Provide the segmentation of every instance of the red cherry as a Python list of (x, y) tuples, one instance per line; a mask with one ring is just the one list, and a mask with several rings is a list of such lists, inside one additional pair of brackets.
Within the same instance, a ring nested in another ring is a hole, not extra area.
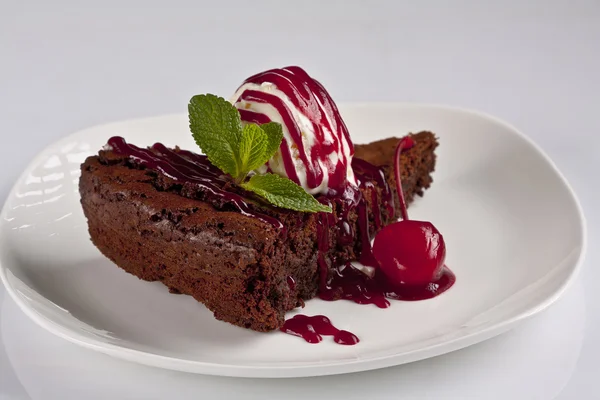
[(402, 220), (386, 227), (375, 236), (373, 247), (373, 255), (378, 262), (381, 270), (385, 275), (391, 284), (398, 285), (402, 284), (411, 285), (426, 285), (439, 279), (442, 275), (446, 252), (445, 244), (442, 236), (435, 226), (429, 222), (409, 220)]

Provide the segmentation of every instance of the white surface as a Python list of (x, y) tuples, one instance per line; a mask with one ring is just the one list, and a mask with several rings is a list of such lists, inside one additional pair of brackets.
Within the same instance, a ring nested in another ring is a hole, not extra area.
[[(600, 198), (596, 175), (599, 169), (600, 121), (597, 117), (600, 87), (598, 44), (600, 40), (600, 4), (596, 1), (510, 1), (488, 5), (474, 1), (379, 2), (333, 1), (326, 6), (312, 0), (286, 8), (274, 1), (233, 1), (222, 6), (202, 7), (197, 1), (163, 10), (149, 1), (134, 5), (105, 0), (88, 9), (63, 0), (50, 2), (12, 2), (0, 11), (0, 135), (6, 140), (0, 150), (3, 167), (0, 188), (3, 199), (21, 171), (38, 151), (57, 139), (86, 126), (117, 119), (179, 111), (192, 92), (230, 93), (245, 75), (271, 66), (300, 63), (317, 76), (336, 76), (327, 82), (336, 101), (394, 100), (445, 103), (479, 109), (504, 118), (532, 137), (552, 157), (578, 193), (588, 220), (590, 247), (580, 281), (557, 305), (515, 331), (469, 349), (414, 364), (356, 375), (293, 381), (265, 381), (206, 378), (145, 368), (82, 350), (37, 328), (5, 298), (0, 313), (4, 354), (0, 352), (0, 399), (128, 398), (193, 398), (242, 393), (249, 398), (278, 393), (284, 388), (298, 397), (319, 391), (331, 397), (373, 398), (598, 399), (597, 379), (600, 355), (600, 296), (596, 289), (600, 274), (595, 265), (599, 255), (592, 245), (600, 239), (598, 210)], [(311, 7), (317, 6), (321, 15), (313, 16), (314, 28), (293, 29), (305, 25)], [(263, 52), (255, 45), (269, 39), (273, 47)], [(250, 30), (245, 13), (256, 18)]]
[(0, 215), (0, 276), (12, 298), (36, 323), (59, 336), (90, 349), (151, 366), (212, 375), (251, 377), (304, 377), (363, 371), (424, 359), (462, 348), (502, 333), (553, 303), (574, 279), (585, 249), (584, 222), (579, 206), (566, 182), (542, 153), (521, 134), (500, 121), (481, 114), (446, 107), (384, 104), (339, 105), (355, 143), (428, 129), (437, 133), (440, 141), (435, 185), (411, 207), (411, 217), (417, 220), (432, 220), (444, 234), (448, 248), (447, 263), (457, 275), (457, 284), (438, 298), (417, 302), (393, 302), (387, 310), (345, 302), (311, 301), (300, 312), (307, 315), (327, 315), (339, 328), (355, 332), (362, 341), (355, 346), (339, 346), (329, 339), (312, 346), (297, 338), (279, 333), (263, 334), (242, 329), (215, 320), (209, 311), (187, 296), (171, 296), (163, 285), (146, 283), (117, 269), (90, 243), (77, 189), (80, 163), (117, 134), (142, 147), (160, 141), (191, 150), (197, 148), (189, 132), (187, 113), (112, 123), (80, 131), (48, 147), (31, 162), (13, 188)]

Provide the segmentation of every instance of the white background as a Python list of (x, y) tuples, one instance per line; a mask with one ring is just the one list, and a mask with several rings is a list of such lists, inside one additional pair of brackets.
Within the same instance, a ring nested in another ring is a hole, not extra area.
[(600, 299), (597, 243), (600, 238), (600, 178), (600, 1), (499, 1), (487, 4), (482, 1), (278, 1), (254, 0), (202, 1), (138, 2), (104, 0), (92, 2), (0, 0), (0, 199), (4, 200), (16, 177), (37, 152), (60, 137), (87, 126), (120, 119), (184, 111), (192, 94), (208, 92), (229, 96), (244, 78), (263, 69), (300, 64), (325, 84), (337, 101), (404, 101), (448, 104), (478, 109), (509, 121), (535, 140), (551, 156), (579, 194), (588, 222), (590, 248), (580, 279), (555, 306), (510, 333), (459, 352), (395, 368), (345, 376), (295, 380), (258, 380), (215, 378), (165, 371), (131, 364), (85, 350), (54, 337), (29, 322), (0, 287), (0, 399), (103, 399), (220, 398), (227, 395), (249, 398), (319, 398), (374, 399), (378, 398), (529, 399), (600, 399)]

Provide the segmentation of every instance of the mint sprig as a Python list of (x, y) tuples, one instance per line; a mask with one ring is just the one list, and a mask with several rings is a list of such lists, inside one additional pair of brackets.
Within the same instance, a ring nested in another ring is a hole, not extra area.
[(188, 106), (190, 129), (196, 142), (206, 155), (211, 163), (234, 178), (237, 183), (247, 190), (255, 193), (276, 206), (303, 212), (332, 212), (331, 207), (321, 204), (311, 195), (291, 180), (272, 174), (255, 174), (248, 180), (249, 173), (256, 170), (267, 162), (279, 150), (283, 137), (281, 124), (270, 122), (262, 125), (250, 124), (243, 125), (238, 111), (233, 105), (223, 98), (210, 94), (193, 96)]

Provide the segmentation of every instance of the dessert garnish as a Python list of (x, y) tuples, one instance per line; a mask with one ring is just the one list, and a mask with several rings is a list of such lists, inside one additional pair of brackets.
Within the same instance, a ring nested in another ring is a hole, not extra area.
[(220, 97), (210, 94), (193, 96), (188, 106), (191, 132), (196, 142), (213, 165), (232, 176), (236, 183), (246, 190), (257, 194), (275, 206), (305, 212), (332, 212), (331, 208), (318, 202), (315, 198), (291, 180), (268, 172), (260, 172), (256, 170), (267, 163), (278, 150), (283, 139), (282, 126), (272, 121), (261, 125), (253, 124), (242, 124), (239, 112), (231, 103)]
[(396, 285), (424, 286), (435, 282), (440, 279), (444, 270), (444, 264), (446, 253), (446, 247), (442, 236), (432, 223), (424, 221), (417, 221), (409, 219), (401, 185), (401, 177), (399, 165), (400, 154), (405, 149), (411, 148), (414, 144), (410, 137), (405, 137), (398, 144), (395, 153), (395, 160), (394, 171), (399, 199), (401, 215), (402, 220), (391, 224), (383, 228), (375, 237), (373, 247), (373, 254), (379, 265), (379, 269), (384, 273), (391, 284)]

